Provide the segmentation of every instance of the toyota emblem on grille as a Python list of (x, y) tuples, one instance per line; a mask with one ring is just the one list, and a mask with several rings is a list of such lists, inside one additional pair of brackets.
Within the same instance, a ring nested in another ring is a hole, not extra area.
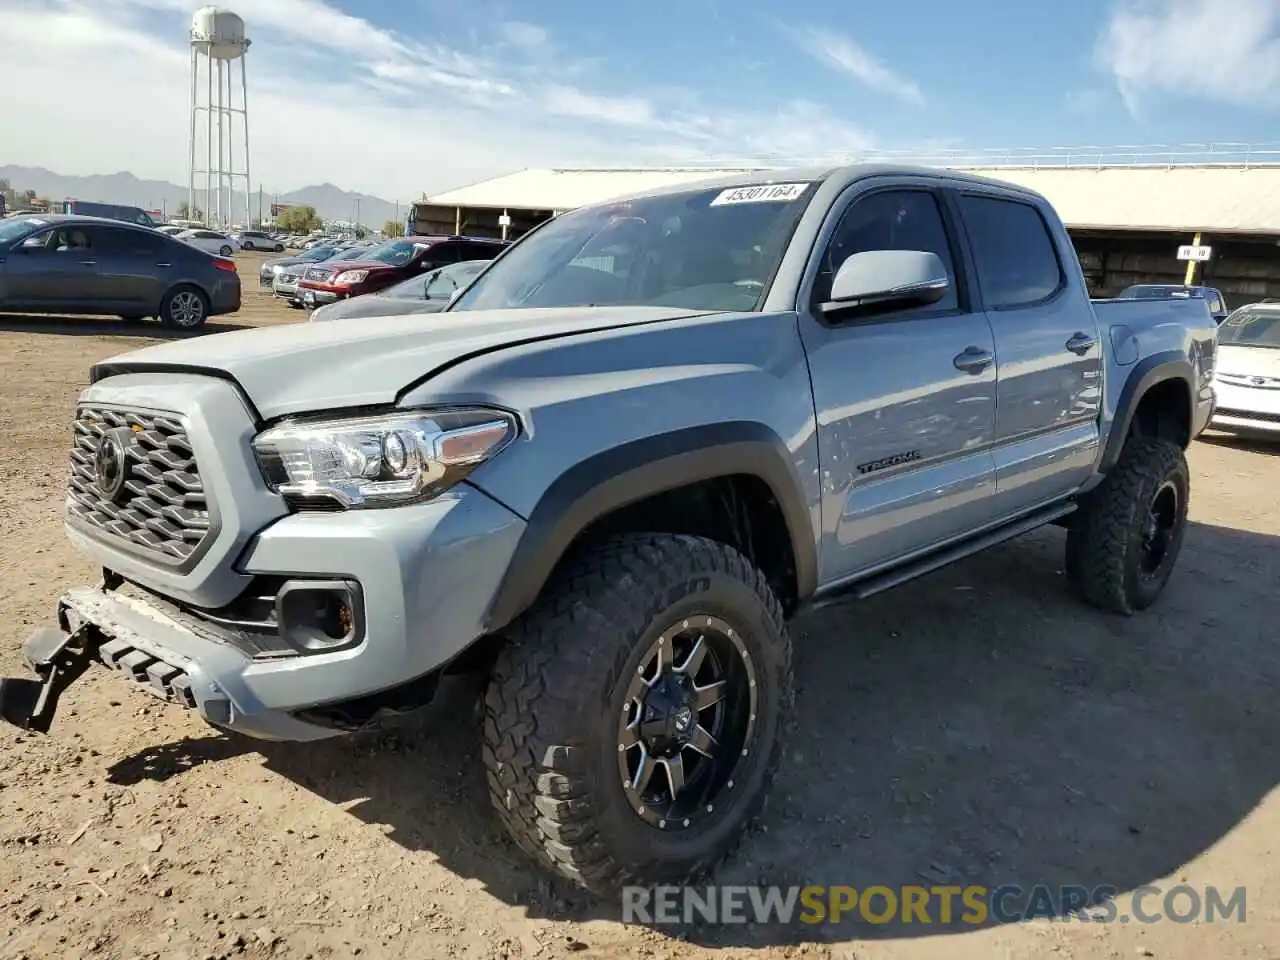
[(120, 428), (106, 432), (100, 439), (95, 452), (94, 463), (95, 477), (99, 491), (107, 500), (118, 503), (122, 499), (128, 477), (127, 445), (131, 440), (131, 433), (128, 428)]

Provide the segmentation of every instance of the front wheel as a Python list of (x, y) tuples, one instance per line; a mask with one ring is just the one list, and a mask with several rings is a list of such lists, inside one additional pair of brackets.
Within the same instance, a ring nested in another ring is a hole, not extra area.
[(1171, 575), (1184, 539), (1189, 499), (1189, 470), (1181, 447), (1168, 441), (1134, 436), (1128, 440), (1118, 462), (1106, 479), (1083, 499), (1067, 530), (1066, 571), (1072, 585), (1086, 602), (1110, 612), (1126, 615), (1151, 607), (1161, 595)]
[(484, 759), (492, 803), (517, 846), (549, 868), (594, 892), (607, 895), (626, 883), (686, 883), (705, 873), (730, 852), (761, 811), (781, 755), (786, 725), (792, 713), (791, 647), (779, 602), (760, 571), (733, 548), (704, 538), (670, 535), (634, 535), (615, 539), (581, 555), (548, 585), (539, 601), (513, 628), (495, 666), (485, 700)]
[(180, 287), (167, 293), (162, 304), (160, 314), (162, 325), (170, 329), (189, 331), (200, 327), (205, 321), (208, 315), (208, 300), (203, 292), (193, 287)]

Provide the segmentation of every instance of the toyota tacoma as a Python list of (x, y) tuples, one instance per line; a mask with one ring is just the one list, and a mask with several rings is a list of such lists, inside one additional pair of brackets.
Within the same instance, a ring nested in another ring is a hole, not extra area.
[(1202, 299), (1091, 302), (1067, 230), (1041, 195), (1000, 181), (929, 169), (859, 166), (708, 180), (582, 208), (552, 219), (511, 245), (442, 314), (261, 328), (151, 347), (95, 365), (75, 413), (65, 531), (103, 569), (100, 584), (70, 588), (23, 649), (35, 676), (2, 681), (3, 715), (24, 728), (48, 732), (61, 693), (94, 662), (226, 729), (265, 739), (302, 741), (359, 731), (428, 704), (448, 672), (483, 673), (483, 753), (492, 803), (517, 846), (549, 868), (599, 893), (627, 882), (678, 882), (706, 872), (731, 849), (763, 806), (794, 715), (790, 618), (840, 597), (865, 597), (1046, 524), (1065, 528), (1065, 568), (1075, 593), (1101, 610), (1125, 616), (1153, 605), (1170, 579), (1186, 529), (1190, 477), (1183, 453), (1212, 415), (1216, 328)]

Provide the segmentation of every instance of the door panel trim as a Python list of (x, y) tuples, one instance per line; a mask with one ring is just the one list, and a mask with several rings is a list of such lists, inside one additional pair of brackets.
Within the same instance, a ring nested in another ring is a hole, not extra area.
[(1064, 473), (1079, 474), (1081, 483), (1092, 471), (1102, 445), (1097, 422), (1093, 419), (1000, 445), (993, 450), (998, 495), (1011, 494), (1020, 489), (1038, 482), (1054, 482), (1061, 485)]

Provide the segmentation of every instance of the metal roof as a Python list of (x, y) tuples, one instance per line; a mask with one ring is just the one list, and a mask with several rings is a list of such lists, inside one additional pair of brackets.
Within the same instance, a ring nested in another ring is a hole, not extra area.
[[(972, 174), (1021, 186), (1045, 195), (1069, 226), (1083, 228), (1192, 232), (1280, 234), (1280, 165), (1142, 165), (1133, 163), (1114, 166), (950, 166), (945, 171), (952, 175)], [(829, 172), (831, 167), (786, 170), (768, 166), (611, 169), (529, 169), (432, 196), (424, 202), (453, 207), (522, 210), (563, 211), (612, 199), (699, 182), (727, 183), (772, 180), (788, 177), (817, 179)], [(862, 166), (865, 172), (917, 172), (931, 168), (884, 163)]]
[(447, 206), (542, 210), (569, 210), (626, 195), (685, 183), (751, 174), (761, 169), (744, 167), (719, 169), (696, 168), (632, 169), (528, 169), (428, 197), (424, 202)]

